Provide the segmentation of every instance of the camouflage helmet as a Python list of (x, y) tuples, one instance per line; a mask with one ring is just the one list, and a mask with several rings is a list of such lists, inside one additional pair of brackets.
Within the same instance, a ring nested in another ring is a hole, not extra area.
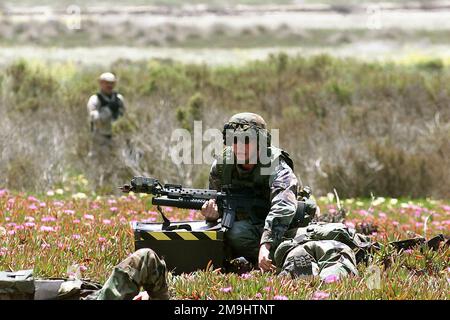
[(261, 136), (268, 139), (268, 145), (270, 145), (270, 136), (267, 130), (267, 126), (265, 120), (259, 115), (254, 113), (246, 112), (238, 113), (232, 116), (224, 126), (223, 133), (223, 138), (225, 143), (231, 139), (227, 139), (227, 134), (231, 131), (232, 135), (238, 135), (238, 133), (244, 132), (248, 134), (252, 132), (256, 134), (260, 138)]
[(230, 124), (251, 125), (255, 126), (261, 129), (266, 129), (266, 123), (264, 119), (259, 115), (254, 113), (246, 112), (242, 113), (239, 113), (234, 115), (229, 119), (227, 123)]
[(289, 252), (297, 246), (297, 241), (296, 243), (294, 239), (289, 239), (291, 240), (286, 240), (280, 243), (278, 247), (276, 249), (274, 253), (274, 258), (275, 266), (281, 268), (283, 265), (284, 260)]

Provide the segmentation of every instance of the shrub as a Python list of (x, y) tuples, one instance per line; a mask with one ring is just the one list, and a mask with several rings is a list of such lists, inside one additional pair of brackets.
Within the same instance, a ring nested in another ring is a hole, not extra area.
[[(266, 120), (270, 128), (280, 129), (280, 145), (291, 154), (296, 164), (296, 173), (304, 184), (312, 185), (316, 194), (324, 194), (336, 187), (342, 196), (367, 196), (371, 194), (397, 196), (421, 196), (448, 197), (450, 192), (448, 171), (450, 155), (448, 144), (450, 109), (450, 70), (434, 62), (427, 66), (366, 63), (351, 59), (337, 59), (324, 55), (307, 58), (279, 54), (262, 61), (254, 61), (241, 66), (210, 67), (203, 65), (182, 64), (161, 60), (134, 62), (119, 60), (110, 66), (119, 78), (118, 90), (126, 97), (126, 116), (113, 125), (118, 159), (109, 162), (114, 168), (109, 184), (115, 186), (127, 181), (132, 174), (154, 175), (165, 181), (204, 186), (209, 165), (198, 166), (176, 165), (169, 159), (172, 131), (180, 126), (190, 130), (194, 120), (203, 120), (203, 128), (220, 128), (233, 113), (247, 111), (260, 113)], [(13, 189), (35, 189), (48, 187), (63, 180), (64, 172), (70, 171), (94, 179), (98, 170), (86, 157), (89, 150), (90, 138), (86, 107), (88, 97), (97, 91), (96, 79), (101, 70), (96, 67), (51, 66), (45, 67), (20, 61), (4, 68), (0, 75), (1, 90), (0, 115), (0, 141), (1, 145), (0, 182)], [(31, 180), (12, 179), (16, 175), (26, 175)], [(17, 161), (19, 155), (25, 159)]]

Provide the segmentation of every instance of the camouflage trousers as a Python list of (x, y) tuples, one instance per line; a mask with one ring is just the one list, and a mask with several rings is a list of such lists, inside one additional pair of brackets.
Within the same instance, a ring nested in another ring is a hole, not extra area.
[(358, 275), (355, 255), (352, 249), (344, 243), (333, 240), (321, 240), (317, 241), (311, 241), (298, 245), (287, 254), (281, 269), (281, 274), (289, 274), (294, 277), (314, 275), (323, 279), (331, 275), (342, 277), (351, 274)]
[(109, 135), (105, 135), (95, 132), (92, 135), (91, 145), (88, 157), (89, 165), (93, 168), (90, 179), (94, 184), (95, 188), (111, 184), (114, 179), (115, 172), (114, 170), (114, 165), (117, 161), (116, 153), (116, 149), (113, 137)]
[(264, 227), (263, 222), (260, 224), (251, 223), (253, 222), (249, 219), (244, 219), (246, 220), (235, 221), (231, 229), (225, 233), (225, 243), (229, 252), (228, 254), (232, 258), (241, 257), (245, 257), (249, 261), (253, 263), (257, 263), (261, 238), (263, 231)]
[(151, 299), (169, 299), (167, 280), (167, 269), (164, 261), (151, 249), (140, 249), (129, 256), (115, 267), (112, 273), (101, 289), (90, 294), (84, 299), (89, 300), (129, 300), (139, 294), (141, 287), (148, 293)]

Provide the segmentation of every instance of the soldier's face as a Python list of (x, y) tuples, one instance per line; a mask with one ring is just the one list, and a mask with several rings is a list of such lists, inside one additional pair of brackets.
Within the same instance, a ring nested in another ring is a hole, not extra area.
[(100, 80), (100, 85), (101, 91), (107, 94), (111, 94), (115, 86), (115, 82), (110, 82), (102, 80), (101, 82)]
[(256, 164), (257, 154), (257, 145), (256, 141), (251, 141), (247, 143), (241, 142), (242, 141), (238, 141), (233, 144), (233, 151), (236, 157), (237, 163)]

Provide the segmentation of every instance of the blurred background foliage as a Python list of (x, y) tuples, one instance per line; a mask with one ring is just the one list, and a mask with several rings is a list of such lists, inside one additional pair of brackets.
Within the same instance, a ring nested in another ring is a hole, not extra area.
[[(218, 128), (235, 112), (250, 111), (262, 114), (271, 128), (280, 129), (280, 146), (291, 154), (296, 164), (296, 173), (304, 184), (311, 185), (317, 195), (323, 195), (335, 188), (344, 197), (364, 196), (427, 197), (449, 198), (450, 194), (450, 71), (440, 60), (430, 60), (406, 65), (333, 58), (325, 55), (310, 57), (291, 57), (278, 53), (265, 60), (251, 62), (239, 67), (231, 66), (210, 67), (205, 65), (183, 64), (166, 60), (137, 61), (117, 60), (110, 69), (119, 76), (118, 90), (126, 97), (127, 115), (114, 125), (117, 154), (116, 159), (105, 159), (105, 165), (111, 165), (118, 175), (98, 193), (115, 192), (117, 186), (128, 181), (133, 174), (153, 175), (164, 181), (198, 187), (207, 187), (209, 165), (176, 165), (170, 160), (171, 134), (176, 127), (191, 130), (193, 120), (203, 120), (203, 129)], [(16, 190), (42, 191), (55, 185), (64, 185), (71, 175), (83, 174), (91, 182), (100, 170), (87, 160), (90, 138), (86, 101), (97, 89), (96, 79), (103, 69), (99, 67), (65, 64), (17, 61), (0, 68), (0, 185)]]
[[(112, 192), (116, 186), (129, 180), (132, 174), (154, 175), (166, 182), (180, 182), (198, 187), (206, 187), (209, 165), (174, 165), (169, 158), (171, 132), (177, 128), (192, 129), (193, 120), (203, 120), (203, 130), (221, 127), (231, 114), (245, 110), (262, 114), (271, 128), (280, 129), (280, 145), (293, 156), (296, 166), (296, 172), (303, 184), (310, 184), (317, 194), (325, 194), (335, 187), (342, 196), (377, 196), (450, 197), (450, 124), (449, 120), (450, 106), (450, 71), (436, 60), (410, 65), (401, 65), (332, 58), (326, 55), (308, 58), (271, 55), (267, 60), (249, 63), (242, 67), (212, 67), (177, 63), (165, 60), (142, 62), (117, 61), (110, 68), (120, 78), (118, 89), (126, 98), (127, 114), (113, 126), (119, 155), (112, 163), (119, 176), (102, 192)], [(70, 173), (85, 175), (90, 180), (95, 179), (98, 169), (88, 162), (86, 156), (89, 150), (90, 136), (86, 107), (87, 98), (97, 90), (95, 79), (102, 70), (91, 66), (75, 68), (72, 64), (44, 64), (18, 61), (5, 67), (1, 72), (0, 141), (2, 148), (0, 167), (0, 184), (12, 189), (37, 191), (65, 181)]]

